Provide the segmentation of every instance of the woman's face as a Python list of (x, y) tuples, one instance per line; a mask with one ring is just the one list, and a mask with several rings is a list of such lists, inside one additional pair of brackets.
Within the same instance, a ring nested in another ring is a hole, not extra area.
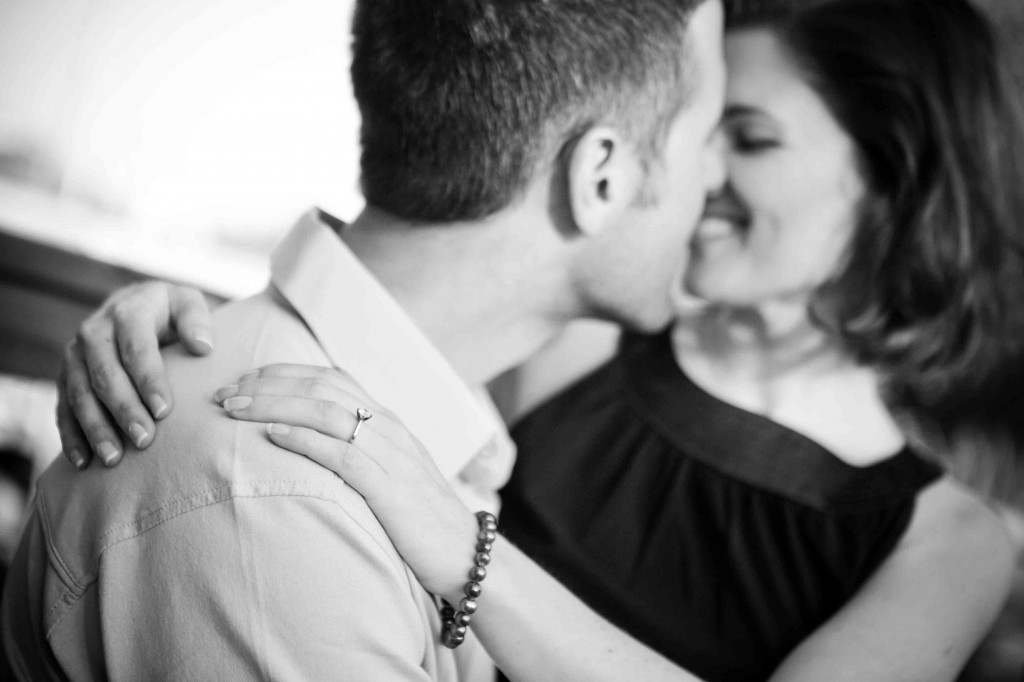
[(741, 306), (788, 300), (802, 302), (837, 269), (856, 223), (856, 213), (865, 188), (857, 167), (855, 145), (787, 56), (773, 34), (761, 29), (732, 31), (724, 40), (728, 78), (725, 109), (720, 131), (729, 179), (722, 192), (710, 198), (691, 243), (691, 258), (685, 281), (686, 292), (713, 303)]

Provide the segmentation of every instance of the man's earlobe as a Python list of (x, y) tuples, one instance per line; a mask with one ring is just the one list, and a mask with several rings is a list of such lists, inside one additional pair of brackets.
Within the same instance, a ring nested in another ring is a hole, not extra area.
[(597, 234), (614, 221), (622, 210), (629, 205), (636, 191), (637, 173), (639, 166), (630, 145), (613, 129), (605, 127), (594, 127), (582, 135), (576, 142), (570, 154), (567, 172), (569, 202), (572, 215), (578, 229), (584, 234)]

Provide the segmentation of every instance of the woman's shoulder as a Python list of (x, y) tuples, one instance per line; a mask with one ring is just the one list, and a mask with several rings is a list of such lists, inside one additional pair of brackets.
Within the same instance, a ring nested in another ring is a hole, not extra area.
[(964, 537), (981, 533), (987, 541), (998, 541), (1012, 547), (1012, 537), (999, 508), (949, 475), (945, 475), (922, 492), (919, 499), (914, 523), (920, 526), (922, 533), (941, 529), (944, 535)]
[(962, 564), (966, 579), (970, 576), (992, 580), (997, 585), (1005, 584), (1007, 588), (1024, 538), (1016, 538), (1007, 518), (995, 504), (988, 501), (947, 474), (919, 494), (912, 519), (901, 544), (935, 560), (944, 561), (955, 561)]

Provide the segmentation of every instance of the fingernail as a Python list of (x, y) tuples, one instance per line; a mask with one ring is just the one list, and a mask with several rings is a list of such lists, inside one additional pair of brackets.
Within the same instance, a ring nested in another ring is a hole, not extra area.
[(111, 466), (116, 464), (120, 457), (120, 453), (116, 447), (110, 442), (102, 442), (96, 447), (97, 453), (106, 466)]
[(77, 449), (72, 449), (68, 454), (68, 458), (77, 469), (81, 470), (86, 466), (87, 462), (81, 451)]
[(255, 379), (259, 377), (260, 372), (257, 368), (257, 370), (252, 370), (246, 373), (239, 378), (239, 383)]
[(290, 427), (284, 424), (274, 423), (269, 423), (267, 426), (267, 433), (271, 436), (287, 435), (291, 431)]
[(252, 398), (247, 396), (239, 396), (235, 397), (229, 398), (223, 402), (223, 406), (226, 410), (231, 411), (243, 409), (250, 406), (252, 403)]
[(227, 399), (236, 395), (239, 389), (238, 384), (232, 384), (219, 389), (215, 394), (215, 400), (218, 402), (222, 402)]
[(191, 336), (195, 343), (206, 346), (207, 350), (212, 350), (213, 346), (211, 336), (208, 330), (201, 328), (193, 331)]
[(155, 418), (159, 419), (166, 415), (168, 409), (168, 405), (160, 395), (156, 394), (151, 394), (148, 400), (151, 412)]
[(133, 422), (129, 425), (128, 432), (129, 435), (137, 447), (141, 448), (149, 435), (145, 428), (141, 424)]

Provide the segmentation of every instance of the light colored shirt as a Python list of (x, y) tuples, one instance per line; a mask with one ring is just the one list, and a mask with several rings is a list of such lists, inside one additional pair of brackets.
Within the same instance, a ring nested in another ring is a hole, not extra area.
[(435, 600), (417, 582), (360, 495), (327, 470), (302, 457), (275, 447), (264, 435), (262, 425), (230, 419), (212, 399), (213, 392), (249, 370), (275, 361), (343, 366), (380, 402), (395, 411), (432, 453), (466, 500), (494, 500), (512, 465), (513, 449), (494, 409), (462, 383), (433, 346), (313, 211), (302, 219), (274, 256), (272, 286), (258, 296), (222, 307), (215, 313), (216, 350), (206, 358), (190, 358), (174, 347), (164, 357), (177, 405), (146, 452), (129, 451), (112, 471), (95, 465), (80, 473), (61, 458), (40, 479), (30, 521), (11, 568), (3, 603), (3, 640), (14, 670), (24, 679), (199, 680), (486, 680), (494, 673), (475, 638), (453, 652), (440, 645), (440, 621)]

